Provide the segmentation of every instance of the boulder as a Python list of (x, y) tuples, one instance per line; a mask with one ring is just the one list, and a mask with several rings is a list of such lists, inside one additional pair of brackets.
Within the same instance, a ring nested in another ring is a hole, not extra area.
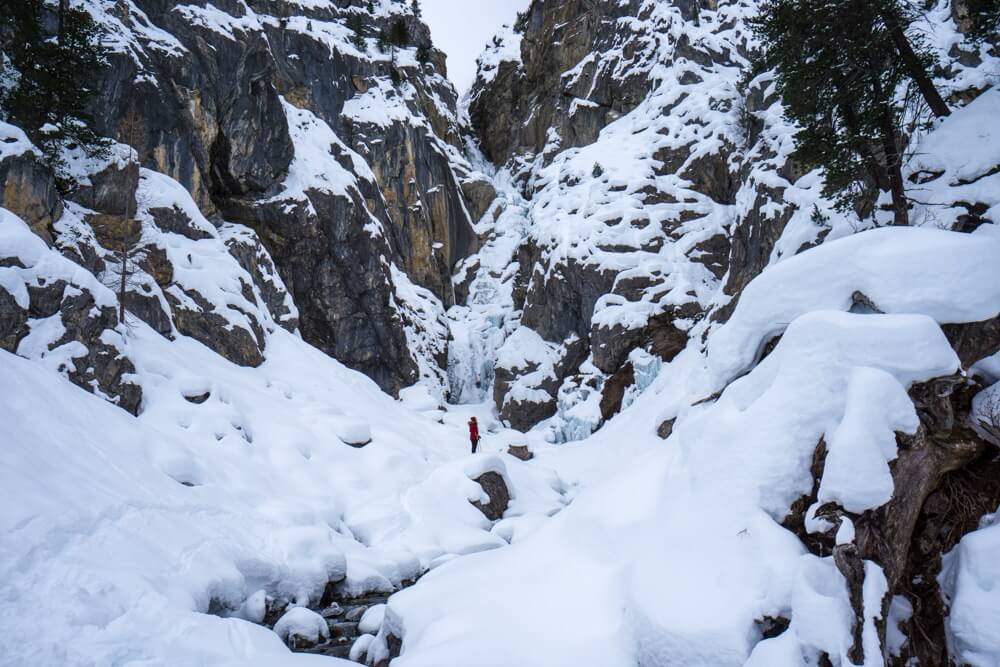
[(370, 425), (363, 421), (355, 419), (344, 419), (339, 421), (335, 429), (337, 437), (344, 443), (352, 447), (361, 448), (371, 443), (372, 441)]
[(493, 471), (488, 471), (473, 480), (481, 486), (484, 492), (489, 498), (489, 502), (484, 504), (478, 501), (472, 501), (473, 505), (483, 513), (489, 520), (494, 521), (500, 520), (507, 509), (510, 501), (510, 493), (502, 475)]
[(614, 375), (605, 382), (602, 391), (600, 406), (602, 418), (606, 421), (621, 411), (625, 391), (635, 383), (635, 371), (631, 362), (626, 362)]
[(528, 445), (509, 445), (507, 452), (510, 455), (520, 460), (525, 461), (533, 459), (534, 455)]
[(63, 206), (52, 171), (32, 152), (26, 152), (19, 155), (9, 155), (0, 160), (0, 206), (9, 210), (25, 221), (33, 232), (51, 245), (53, 241), (51, 225), (62, 216)]

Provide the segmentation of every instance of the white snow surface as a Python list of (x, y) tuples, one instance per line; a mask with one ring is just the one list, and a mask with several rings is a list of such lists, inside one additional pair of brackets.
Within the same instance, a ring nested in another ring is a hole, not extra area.
[[(273, 632), (258, 625), (267, 599), (282, 599), (301, 606), (317, 603), (328, 581), (337, 581), (345, 594), (391, 590), (449, 556), (507, 545), (469, 501), (483, 495), (470, 477), (488, 468), (503, 473), (514, 497), (507, 520), (534, 522), (563, 508), (561, 480), (547, 468), (489, 454), (469, 459), (462, 414), (441, 425), (382, 393), (373, 382), (319, 352), (281, 327), (267, 329), (266, 362), (258, 369), (235, 366), (196, 341), (180, 335), (170, 342), (139, 322), (113, 333), (136, 367), (135, 379), (144, 390), (138, 419), (67, 382), (29, 343), (46, 320), (31, 322), (32, 332), (22, 343), (26, 359), (0, 350), (0, 420), (4, 426), (0, 481), (12, 499), (0, 513), (0, 664), (285, 665), (323, 661), (315, 656), (292, 656)], [(22, 266), (0, 267), (0, 286), (26, 306), (28, 285), (59, 278), (92, 292), (99, 303), (113, 306), (116, 297), (93, 276), (45, 245), (16, 217), (0, 208), (0, 256), (16, 258)], [(207, 281), (212, 262), (233, 264), (224, 245), (216, 236), (198, 241), (163, 233), (163, 241), (199, 248)], [(355, 439), (363, 429), (372, 441), (360, 450), (342, 443), (341, 438)], [(185, 398), (206, 395), (208, 400), (196, 405)], [(39, 338), (39, 350), (52, 354)]]
[(939, 579), (951, 608), (947, 627), (950, 648), (954, 655), (972, 667), (993, 667), (1000, 663), (1000, 605), (997, 601), (997, 592), (1000, 588), (1000, 560), (996, 557), (1000, 546), (1000, 519), (996, 513), (983, 518), (979, 529), (965, 536), (961, 541), (945, 558)]
[[(836, 310), (809, 309), (793, 315), (775, 349), (746, 375), (727, 386), (717, 400), (695, 404), (713, 390), (709, 367), (735, 365), (741, 348), (709, 344), (707, 357), (694, 344), (668, 365), (630, 408), (584, 442), (550, 449), (541, 445), (537, 460), (554, 467), (580, 485), (572, 505), (510, 547), (450, 561), (390, 600), (382, 632), (370, 650), (389, 632), (404, 638), (401, 666), (502, 665), (650, 665), (673, 664), (798, 666), (824, 652), (846, 665), (852, 615), (843, 580), (831, 559), (807, 555), (797, 538), (779, 525), (794, 501), (812, 489), (811, 458), (821, 437), (831, 444), (831, 476), (823, 479), (823, 492), (856, 510), (876, 506), (892, 495), (886, 464), (896, 453), (885, 438), (894, 430), (915, 430), (915, 416), (904, 390), (912, 383), (955, 372), (959, 362), (934, 317), (942, 317), (940, 292), (911, 283), (906, 314), (851, 313)], [(911, 229), (892, 229), (865, 237), (885, 255), (884, 279), (890, 284), (908, 274)], [(886, 585), (879, 566), (867, 563), (864, 642), (869, 665), (879, 664), (875, 626)], [(968, 253), (992, 247), (985, 236), (932, 231), (941, 258), (949, 258), (950, 242), (970, 242)], [(790, 631), (763, 642), (753, 620), (769, 615), (794, 618)], [(960, 320), (1000, 305), (998, 294), (991, 305), (956, 298), (949, 314)], [(799, 256), (804, 268), (819, 271), (829, 255), (822, 246)], [(662, 416), (677, 416), (672, 436), (664, 443), (653, 432)], [(814, 289), (813, 283), (784, 282), (786, 293), (797, 298)], [(750, 292), (745, 308), (761, 308), (769, 301)], [(854, 477), (847, 476), (837, 457), (850, 457)], [(770, 329), (770, 319), (760, 318), (755, 337)], [(782, 265), (777, 264), (758, 279), (766, 284)], [(853, 530), (844, 525), (838, 538), (850, 542)], [(977, 294), (990, 294), (991, 287), (980, 282)]]
[(326, 620), (316, 612), (304, 607), (291, 607), (275, 624), (273, 630), (280, 638), (286, 641), (291, 638), (296, 638), (313, 643), (318, 643), (323, 639), (328, 639), (330, 633)]

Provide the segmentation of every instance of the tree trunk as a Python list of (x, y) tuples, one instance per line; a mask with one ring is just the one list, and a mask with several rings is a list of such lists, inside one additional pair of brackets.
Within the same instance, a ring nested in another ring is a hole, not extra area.
[(908, 73), (917, 85), (922, 95), (936, 117), (945, 117), (950, 115), (950, 110), (937, 90), (911, 46), (899, 21), (894, 8), (890, 7), (883, 7), (881, 14), (886, 24), (895, 47)]
[(127, 293), (128, 283), (128, 273), (129, 251), (124, 241), (120, 257), (121, 263), (121, 275), (118, 292), (119, 308), (119, 323), (125, 325), (126, 309), (125, 301)]
[(885, 169), (876, 157), (868, 141), (861, 136), (856, 115), (850, 103), (842, 102), (840, 108), (846, 126), (852, 137), (856, 138), (856, 149), (863, 157), (870, 176), (876, 187), (882, 191), (890, 191), (889, 177)]
[(68, 10), (68, 0), (59, 0), (58, 6), (57, 23), (57, 42), (59, 46), (64, 46), (64, 29), (65, 17)]
[(908, 203), (905, 193), (904, 183), (901, 171), (901, 155), (898, 147), (897, 132), (891, 108), (888, 104), (884, 104), (880, 117), (880, 126), (881, 138), (885, 155), (885, 169), (888, 177), (894, 213), (893, 226), (908, 226)]

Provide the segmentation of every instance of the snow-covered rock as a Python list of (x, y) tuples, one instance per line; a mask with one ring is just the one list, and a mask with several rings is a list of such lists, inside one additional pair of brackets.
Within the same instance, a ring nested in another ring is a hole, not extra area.
[(274, 632), (293, 649), (310, 648), (329, 638), (330, 634), (326, 620), (314, 611), (303, 607), (293, 607), (283, 614), (274, 627)]

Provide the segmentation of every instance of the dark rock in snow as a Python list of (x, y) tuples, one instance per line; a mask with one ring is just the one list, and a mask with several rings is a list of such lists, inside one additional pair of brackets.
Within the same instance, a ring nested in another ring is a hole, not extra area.
[(657, 435), (662, 439), (667, 440), (672, 434), (674, 425), (676, 421), (676, 417), (662, 421), (657, 428)]
[(473, 480), (480, 485), (489, 498), (489, 502), (485, 504), (475, 501), (471, 503), (484, 514), (489, 520), (494, 521), (501, 519), (509, 504), (510, 494), (504, 479), (500, 474), (493, 471), (488, 471)]
[(527, 461), (533, 459), (534, 455), (528, 445), (509, 445), (508, 448), (507, 453), (516, 458), (523, 461)]
[(600, 407), (602, 419), (609, 420), (621, 410), (624, 395), (627, 389), (635, 383), (634, 366), (629, 362), (624, 365), (607, 380), (603, 386)]

